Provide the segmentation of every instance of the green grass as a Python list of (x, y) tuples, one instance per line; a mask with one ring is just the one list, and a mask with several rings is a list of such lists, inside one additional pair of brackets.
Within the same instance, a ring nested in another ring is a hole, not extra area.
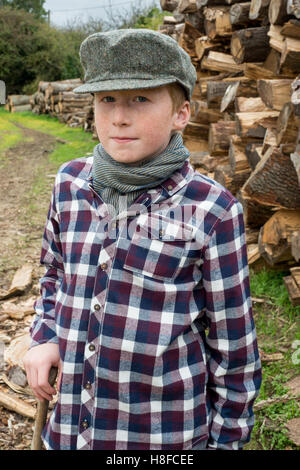
[[(264, 298), (264, 303), (253, 303), (253, 308), (259, 348), (266, 353), (282, 352), (283, 359), (273, 362), (262, 362), (262, 384), (257, 402), (270, 398), (281, 397), (289, 391), (285, 383), (295, 376), (300, 374), (300, 364), (294, 364), (292, 360), (293, 349), (292, 344), (296, 339), (300, 339), (300, 306), (293, 307), (289, 300), (288, 294), (283, 282), (283, 277), (289, 274), (289, 272), (277, 272), (270, 270), (264, 269), (256, 273), (250, 272), (251, 293), (253, 298)], [(272, 449), (283, 450), (288, 448), (300, 450), (300, 447), (295, 446), (288, 438), (285, 423), (292, 418), (300, 417), (299, 401), (293, 399), (286, 402), (273, 403), (254, 413), (256, 419), (250, 442), (245, 448), (250, 449), (259, 449), (268, 450)]]
[[(2, 108), (0, 108), (0, 135), (4, 134), (4, 140), (3, 151), (11, 146), (15, 146), (20, 140), (22, 136), (21, 129), (17, 128), (13, 123), (18, 123), (25, 127), (46, 133), (67, 142), (63, 144), (58, 142), (57, 143), (54, 150), (49, 156), (49, 160), (53, 163), (59, 165), (67, 161), (84, 156), (86, 154), (92, 152), (97, 142), (92, 139), (92, 134), (86, 132), (81, 128), (71, 128), (64, 124), (60, 123), (58, 119), (48, 115), (37, 115), (30, 112), (10, 113)], [(0, 146), (0, 152), (2, 150)]]

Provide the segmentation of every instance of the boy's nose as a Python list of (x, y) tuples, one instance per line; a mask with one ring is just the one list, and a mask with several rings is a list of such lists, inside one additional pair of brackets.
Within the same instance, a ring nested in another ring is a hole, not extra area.
[(130, 121), (129, 116), (128, 109), (126, 106), (122, 105), (118, 104), (120, 105), (116, 105), (113, 112), (113, 124), (117, 126), (128, 125)]

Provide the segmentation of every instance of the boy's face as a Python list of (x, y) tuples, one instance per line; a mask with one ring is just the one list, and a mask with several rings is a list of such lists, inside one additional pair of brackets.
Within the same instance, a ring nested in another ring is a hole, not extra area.
[(179, 111), (173, 113), (172, 108), (172, 101), (167, 88), (165, 86), (151, 89), (127, 90), (95, 93), (95, 124), (99, 140), (108, 154), (116, 161), (134, 166), (143, 160), (151, 158), (162, 152), (167, 146), (170, 140), (172, 131), (184, 129), (189, 120), (190, 114), (189, 101), (184, 102)]

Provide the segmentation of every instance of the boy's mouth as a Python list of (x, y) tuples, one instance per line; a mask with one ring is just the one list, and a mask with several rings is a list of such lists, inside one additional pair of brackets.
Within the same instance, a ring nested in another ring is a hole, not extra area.
[(118, 143), (126, 143), (131, 142), (138, 139), (134, 138), (122, 137), (112, 137), (113, 140)]

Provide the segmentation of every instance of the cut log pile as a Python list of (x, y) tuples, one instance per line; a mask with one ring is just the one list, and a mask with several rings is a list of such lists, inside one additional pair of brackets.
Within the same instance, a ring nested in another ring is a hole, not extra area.
[(72, 79), (60, 81), (50, 82), (40, 81), (37, 91), (32, 96), (22, 95), (12, 95), (8, 96), (7, 103), (4, 108), (11, 112), (22, 111), (31, 111), (37, 114), (48, 114), (58, 118), (60, 122), (64, 123), (71, 127), (81, 127), (88, 132), (93, 132), (94, 137), (97, 138), (94, 122), (93, 97), (90, 93), (82, 94), (73, 93), (73, 89), (83, 83), (80, 79)]
[(191, 104), (191, 119), (184, 132), (184, 141), (191, 153), (190, 159), (193, 166), (202, 173), (216, 180), (231, 191), (243, 205), (247, 240), (249, 264), (256, 268), (266, 264), (276, 269), (291, 269), (291, 274), (285, 282), (294, 305), (300, 302), (300, 276), (295, 275), (300, 256), (300, 74), (300, 0), (161, 0), (161, 9), (172, 12), (172, 16), (165, 17), (159, 31), (172, 37), (188, 52), (197, 71), (197, 82)]
[(31, 106), (31, 96), (29, 95), (11, 95), (9, 96), (8, 97), (7, 102), (4, 108), (10, 112), (12, 112), (31, 111), (32, 107)]
[(93, 120), (93, 97), (90, 93), (84, 94), (78, 94), (73, 92), (73, 89), (83, 83), (80, 79), (73, 79), (69, 80), (52, 82), (40, 82), (37, 92), (32, 97), (31, 103), (33, 113), (42, 114), (46, 113), (58, 118), (62, 122), (71, 127), (82, 127), (87, 131), (94, 131)]

